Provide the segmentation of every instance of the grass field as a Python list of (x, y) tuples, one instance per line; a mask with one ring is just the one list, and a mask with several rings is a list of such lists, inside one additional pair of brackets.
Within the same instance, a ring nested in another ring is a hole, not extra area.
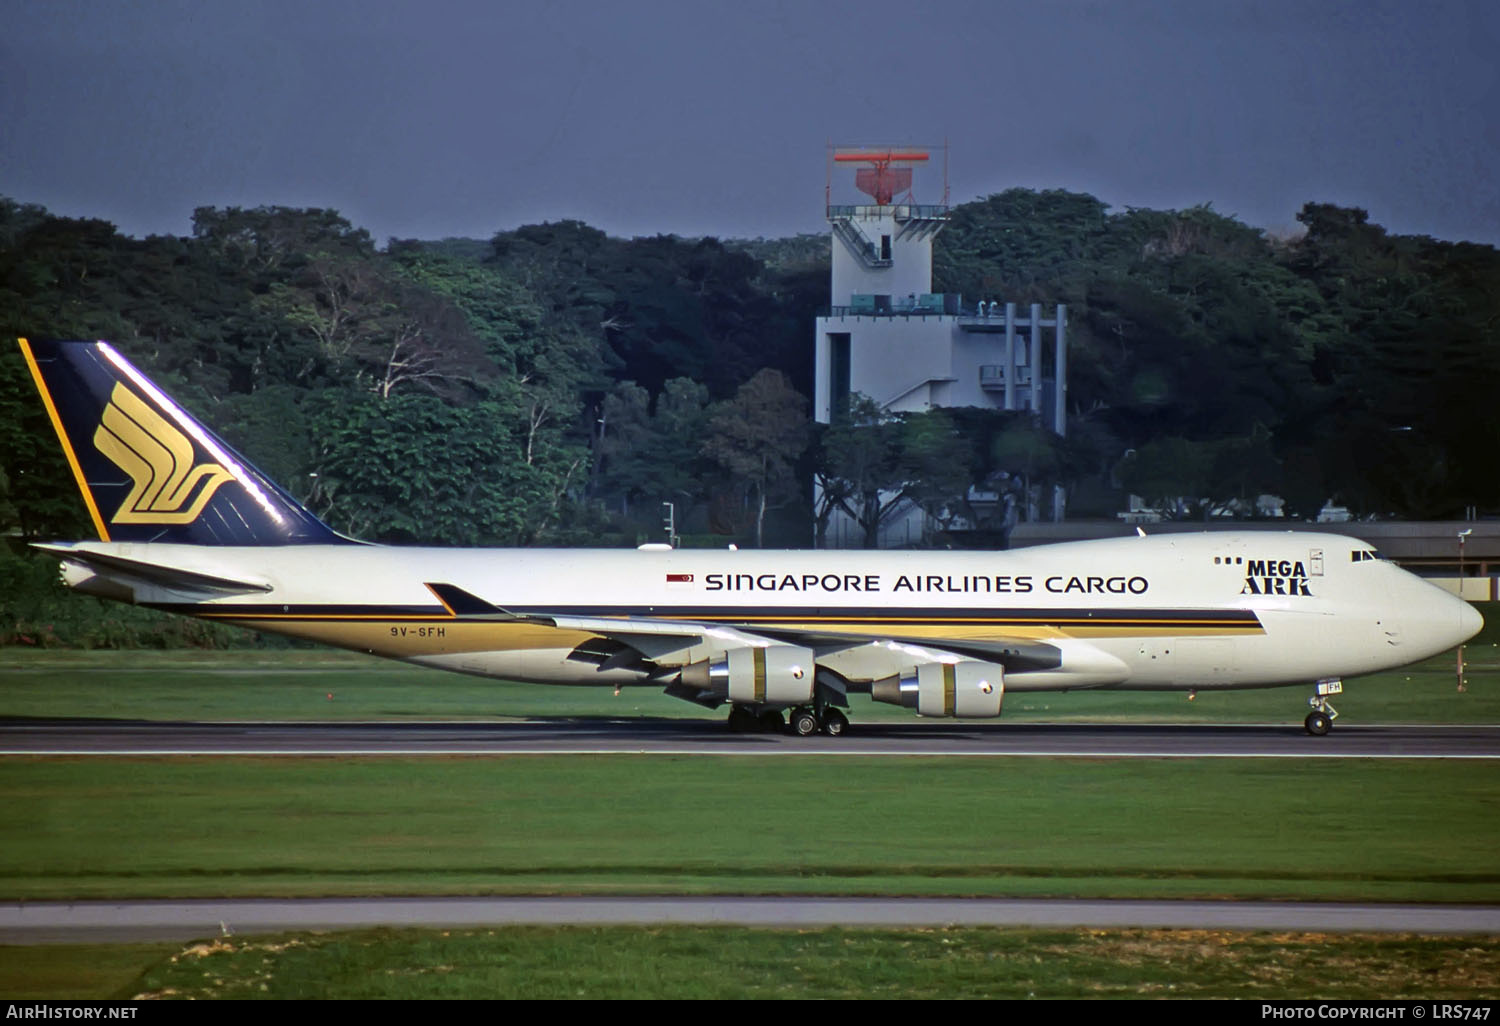
[[(620, 756), (396, 759), (0, 759), (0, 899), (405, 894), (756, 893), (1275, 898), (1500, 902), (1500, 769), (1488, 762), (840, 759), (794, 756), (773, 760)], [(919, 997), (930, 996), (1495, 997), (1500, 991), (1500, 939), (1408, 938), (1179, 931), (855, 930), (776, 931), (688, 928), (369, 932), (226, 940), (184, 952), (176, 944), (0, 947), (0, 997), (260, 996), (273, 997)], [(0, 649), (0, 716), (196, 720), (655, 716), (723, 718), (650, 689), (549, 688), (460, 677), (330, 651), (87, 652)], [(1399, 672), (1348, 681), (1340, 723), (1500, 722), (1500, 641), (1490, 627), (1471, 647), (1467, 690), (1457, 691), (1452, 654)], [(1006, 719), (1037, 722), (1301, 722), (1302, 689), (1199, 694), (1086, 693), (1007, 696)], [(854, 698), (853, 721), (910, 720), (909, 712)]]
[(89, 759), (15, 758), (0, 761), (0, 899), (429, 894), (776, 893), (1500, 901), (1500, 765), (1462, 761), (931, 759), (622, 757)]
[[(723, 715), (665, 695), (657, 688), (625, 688), (617, 697), (610, 688), (541, 686), (469, 677), (327, 649), (205, 651), (86, 651), (14, 647), (0, 649), (0, 717), (91, 717), (164, 720), (251, 720), (448, 719), (621, 716), (723, 719)], [(1500, 722), (1500, 603), (1479, 603), (1487, 627), (1467, 648), (1467, 690), (1458, 691), (1455, 656), (1450, 652), (1399, 671), (1351, 679), (1336, 704), (1346, 722), (1451, 723)], [(1311, 687), (1201, 693), (1191, 703), (1183, 693), (1097, 692), (1009, 694), (1002, 713), (1008, 720), (1052, 722), (1301, 722)], [(911, 712), (853, 695), (851, 719), (911, 721)]]
[[(0, 648), (0, 717), (89, 717), (161, 720), (261, 720), (473, 719), (600, 716), (723, 719), (724, 715), (665, 695), (657, 688), (626, 688), (616, 697), (610, 688), (541, 686), (468, 677), (353, 654), (319, 650), (198, 652), (41, 650)], [(1459, 692), (1452, 653), (1394, 672), (1350, 679), (1336, 703), (1343, 723), (1500, 723), (1500, 648), (1489, 642), (1468, 647), (1467, 691)], [(1191, 703), (1183, 693), (1115, 692), (1013, 693), (1006, 696), (1003, 718), (1023, 722), (1272, 722), (1299, 724), (1305, 715), (1310, 687), (1201, 693)], [(913, 713), (851, 695), (851, 721), (914, 721)]]
[(0, 995), (11, 998), (596, 998), (1053, 998), (1409, 999), (1476, 1000), (1500, 995), (1500, 938), (1477, 938), (1124, 930), (1066, 931), (978, 929), (790, 931), (687, 927), (642, 929), (525, 927), (506, 930), (382, 931), (220, 939), (193, 945), (89, 945), (0, 950)]

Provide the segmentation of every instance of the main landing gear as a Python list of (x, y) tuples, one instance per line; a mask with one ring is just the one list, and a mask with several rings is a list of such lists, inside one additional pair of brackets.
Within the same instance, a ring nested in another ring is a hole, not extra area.
[(829, 706), (824, 706), (821, 711), (821, 716), (814, 708), (800, 707), (792, 711), (791, 724), (794, 733), (803, 737), (810, 736), (820, 730), (829, 736), (838, 737), (845, 733), (848, 726), (848, 719), (839, 709)]
[(1333, 722), (1339, 715), (1327, 699), (1330, 695), (1341, 694), (1343, 689), (1341, 679), (1327, 679), (1316, 682), (1316, 694), (1307, 700), (1312, 709), (1304, 721), (1305, 730), (1310, 734), (1316, 736), (1323, 736), (1329, 733)]
[(730, 710), (728, 722), (731, 731), (738, 733), (781, 733), (789, 725), (795, 736), (806, 737), (821, 732), (834, 737), (844, 734), (848, 726), (848, 719), (839, 709), (824, 705), (820, 711), (813, 707), (799, 706), (790, 711), (789, 723), (778, 710), (762, 710), (758, 712), (752, 706), (736, 704)]

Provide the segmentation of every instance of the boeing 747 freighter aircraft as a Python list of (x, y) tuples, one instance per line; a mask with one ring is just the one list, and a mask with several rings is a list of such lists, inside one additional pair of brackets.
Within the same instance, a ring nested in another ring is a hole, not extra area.
[(61, 560), (62, 580), (82, 592), (458, 672), (546, 684), (648, 685), (713, 709), (727, 704), (736, 730), (790, 726), (799, 734), (844, 732), (849, 695), (861, 693), (929, 717), (998, 717), (1005, 691), (1100, 689), (1188, 691), (1299, 685), (1314, 689), (1305, 726), (1313, 734), (1328, 733), (1342, 677), (1395, 668), (1452, 648), (1477, 633), (1483, 621), (1469, 605), (1393, 565), (1361, 541), (1329, 534), (1225, 532), (1080, 542), (1004, 552), (456, 549), (367, 545), (334, 532), (210, 432), (106, 342), (20, 343), (92, 518), (99, 539), (37, 545)]

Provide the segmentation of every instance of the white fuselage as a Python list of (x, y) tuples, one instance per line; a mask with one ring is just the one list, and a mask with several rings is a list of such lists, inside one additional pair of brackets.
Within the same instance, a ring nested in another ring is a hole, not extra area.
[[(1368, 673), (1414, 662), (1457, 645), (1477, 631), (1482, 621), (1466, 603), (1376, 557), (1361, 541), (1324, 533), (1223, 533), (1106, 539), (1009, 551), (472, 550), (344, 545), (233, 547), (82, 542), (70, 547), (195, 574), (255, 583), (255, 591), (213, 595), (122, 576), (136, 602), (462, 672), (552, 684), (627, 684), (655, 680), (637, 668), (589, 665), (573, 655), (598, 632), (568, 624), (571, 617), (662, 631), (689, 624), (703, 637), (656, 660), (669, 668), (713, 657), (718, 649), (787, 632), (817, 639), (818, 664), (854, 683), (889, 677), (935, 651), (1032, 646), (1057, 657), (1008, 667), (1005, 686), (1013, 690), (1078, 688), (1201, 689), (1271, 686)], [(445, 606), (428, 584), (449, 585), (498, 609), (480, 617)], [(65, 563), (65, 577), (88, 590), (96, 572)]]

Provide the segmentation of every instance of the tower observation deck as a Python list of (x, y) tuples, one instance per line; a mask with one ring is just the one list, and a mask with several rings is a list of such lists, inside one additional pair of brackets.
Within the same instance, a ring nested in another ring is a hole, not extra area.
[[(888, 147), (830, 147), (826, 211), (834, 239), (832, 305), (874, 311), (877, 307), (884, 311), (931, 306), (931, 240), (947, 224), (949, 216), (946, 179), (942, 204), (919, 204), (912, 195), (913, 167), (930, 161), (928, 150)], [(855, 188), (874, 202), (834, 204), (834, 173), (853, 167)]]

